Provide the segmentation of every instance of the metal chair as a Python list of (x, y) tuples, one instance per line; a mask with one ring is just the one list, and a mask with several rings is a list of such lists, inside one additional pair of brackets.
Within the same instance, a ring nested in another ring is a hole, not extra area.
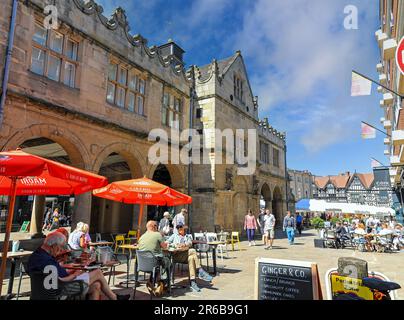
[(135, 230), (130, 230), (128, 233), (126, 238), (125, 239), (125, 243), (127, 244), (131, 244), (133, 240), (137, 240), (137, 231)]
[(82, 300), (88, 289), (88, 285), (83, 281), (77, 280), (66, 282), (59, 280), (56, 289), (44, 287), (45, 278), (50, 276), (49, 275), (39, 271), (31, 272), (29, 274), (31, 281), (31, 294), (30, 299), (33, 300)]
[(20, 264), (20, 271), (18, 289), (16, 297), (16, 300), (19, 300), (20, 295), (21, 285), (23, 278), (24, 275), (26, 275), (29, 277), (27, 270), (28, 270), (28, 259), (26, 260), (22, 260)]
[[(116, 253), (118, 252), (120, 248), (119, 247), (120, 245), (124, 245), (125, 243), (125, 235), (121, 234), (115, 236), (115, 242), (114, 240), (115, 245), (115, 249), (114, 252)], [(123, 254), (124, 252), (125, 254), (125, 249), (121, 249)]]
[[(138, 283), (138, 278), (139, 272), (142, 272), (150, 274), (152, 286), (155, 287), (157, 275), (159, 273), (161, 265), (158, 258), (151, 251), (141, 250), (137, 250), (136, 253), (135, 279), (135, 283), (134, 290), (133, 299), (135, 299), (136, 291), (136, 283)], [(150, 300), (152, 300), (153, 295), (150, 291)], [(171, 274), (168, 272), (168, 276)], [(170, 285), (170, 279), (169, 282)]]
[(234, 252), (234, 244), (237, 243), (239, 251), (240, 249), (241, 251), (240, 246), (239, 232), (232, 231), (231, 234), (231, 239), (232, 249)]
[(112, 276), (113, 281), (113, 285), (115, 285), (115, 276), (118, 275), (125, 273), (125, 272), (120, 271), (116, 271), (116, 267), (117, 267), (123, 264), (127, 265), (126, 275), (127, 274), (126, 284), (127, 288), (129, 284), (130, 262), (129, 255), (125, 254), (115, 253), (114, 252), (111, 247), (107, 246), (102, 246), (104, 247), (98, 247), (97, 250), (99, 252), (102, 250), (106, 253), (110, 254), (111, 258), (112, 259), (106, 263), (105, 266), (110, 267), (109, 271), (104, 273), (105, 276), (109, 276), (108, 279), (108, 284), (110, 284), (111, 278)]
[[(206, 266), (209, 271), (209, 258), (210, 246), (207, 244), (195, 244), (194, 247), (196, 251), (199, 255), (199, 259), (202, 266), (202, 256), (205, 255), (206, 255), (206, 259), (207, 263)], [(207, 239), (203, 233), (195, 233), (194, 236), (195, 240), (205, 242), (207, 242)]]

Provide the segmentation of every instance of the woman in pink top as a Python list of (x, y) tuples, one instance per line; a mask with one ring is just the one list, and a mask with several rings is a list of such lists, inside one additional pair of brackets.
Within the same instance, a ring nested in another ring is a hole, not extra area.
[(246, 230), (249, 243), (249, 246), (254, 245), (255, 247), (254, 234), (255, 236), (255, 231), (257, 228), (257, 221), (254, 215), (253, 214), (251, 208), (250, 210), (249, 208), (248, 213), (245, 217), (244, 226), (244, 230)]

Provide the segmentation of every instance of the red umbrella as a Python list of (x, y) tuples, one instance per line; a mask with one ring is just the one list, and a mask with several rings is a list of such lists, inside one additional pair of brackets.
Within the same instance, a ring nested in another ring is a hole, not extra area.
[(93, 195), (110, 200), (131, 204), (140, 204), (140, 211), (138, 223), (138, 234), (140, 237), (140, 227), (142, 219), (144, 205), (158, 205), (177, 206), (192, 203), (192, 198), (189, 196), (181, 193), (169, 187), (144, 177), (140, 179), (129, 180), (113, 182), (102, 188), (93, 190)]
[(14, 213), (15, 199), (17, 195), (50, 195), (61, 194), (65, 195), (76, 194), (80, 194), (105, 186), (108, 182), (106, 178), (83, 170), (37, 156), (26, 153), (20, 150), (14, 151), (0, 152), (0, 195), (9, 195), (9, 211), (7, 219), (0, 274), (0, 295), (2, 287), (6, 265), (8, 249), (13, 217)]

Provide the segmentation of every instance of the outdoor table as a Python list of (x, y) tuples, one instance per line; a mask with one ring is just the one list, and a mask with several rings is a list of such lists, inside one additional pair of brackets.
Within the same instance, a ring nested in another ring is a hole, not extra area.
[[(11, 262), (10, 276), (7, 294), (6, 297), (7, 300), (11, 299), (13, 296), (12, 292), (14, 279), (15, 275), (16, 264), (17, 260), (18, 260), (24, 257), (30, 256), (33, 252), (31, 251), (20, 251), (16, 252), (8, 252), (7, 257)], [(2, 257), (2, 253), (0, 253), (0, 258)]]
[(213, 247), (212, 253), (213, 263), (213, 275), (216, 275), (217, 273), (216, 253), (216, 249), (218, 245), (225, 244), (227, 243), (220, 241), (214, 241), (210, 242), (194, 240), (192, 243), (195, 244), (208, 244), (208, 245)]
[[(122, 245), (119, 245), (118, 248), (124, 249), (128, 249), (129, 251), (129, 267), (128, 269), (130, 273), (130, 265), (132, 258), (132, 251), (133, 249), (135, 251), (139, 249), (138, 245), (130, 244), (126, 244)], [(133, 278), (131, 279), (130, 279), (126, 282), (127, 286), (129, 282), (133, 282), (136, 280)], [(136, 269), (136, 264), (135, 267)], [(136, 270), (135, 271), (136, 273)], [(135, 284), (136, 286), (136, 283)]]
[(98, 246), (109, 246), (113, 245), (113, 242), (104, 241), (101, 241), (97, 242), (91, 242), (90, 241), (89, 246), (97, 247)]

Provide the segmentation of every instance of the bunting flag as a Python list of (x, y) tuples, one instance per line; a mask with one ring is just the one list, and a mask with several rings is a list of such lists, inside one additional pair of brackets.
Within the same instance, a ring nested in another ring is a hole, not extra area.
[(351, 95), (352, 97), (357, 96), (362, 96), (371, 95), (372, 82), (354, 72), (352, 72), (352, 76)]
[(376, 129), (362, 122), (361, 125), (361, 133), (362, 139), (375, 139), (376, 137)]
[(375, 159), (372, 159), (371, 164), (371, 166), (372, 168), (381, 167), (382, 165), (380, 162)]

